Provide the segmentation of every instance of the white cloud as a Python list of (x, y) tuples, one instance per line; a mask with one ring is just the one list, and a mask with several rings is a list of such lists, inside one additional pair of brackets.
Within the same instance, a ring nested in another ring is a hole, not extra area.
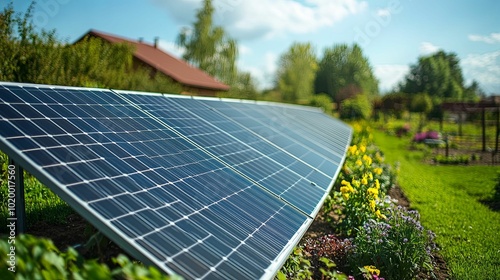
[(158, 44), (159, 48), (174, 56), (178, 58), (181, 58), (185, 51), (185, 48), (181, 47), (179, 47), (173, 42), (171, 42), (163, 40), (160, 39)]
[(239, 44), (238, 47), (238, 51), (240, 55), (244, 55), (249, 54), (252, 52), (251, 48), (248, 47), (242, 44)]
[(469, 54), (466, 58), (462, 59), (461, 63), (465, 79), (469, 83), (473, 80), (478, 81), (480, 85), (487, 93), (491, 93), (500, 94), (500, 50), (482, 54)]
[(468, 36), (469, 40), (479, 42), (484, 42), (490, 44), (500, 43), (500, 33), (491, 33), (490, 35), (486, 36), (472, 34)]
[(274, 37), (284, 33), (302, 33), (313, 32), (322, 27), (331, 27), (337, 22), (353, 14), (359, 13), (367, 7), (366, 2), (359, 2), (355, 0), (341, 0), (337, 1), (325, 0), (307, 0), (303, 3), (291, 0), (277, 0), (273, 1), (263, 0), (244, 1), (240, 6), (236, 8), (241, 9), (242, 16), (235, 20), (233, 25), (227, 26), (231, 30), (237, 30), (239, 34), (254, 36)]
[(409, 70), (409, 65), (386, 64), (384, 65), (374, 65), (374, 72), (375, 76), (379, 79), (379, 87), (381, 92), (385, 92), (389, 91), (395, 87), (398, 83), (402, 81)]
[(391, 9), (387, 8), (383, 8), (385, 9), (380, 9), (376, 11), (376, 15), (379, 17), (386, 17), (391, 16)]
[(264, 56), (263, 62), (258, 65), (249, 67), (239, 63), (238, 67), (245, 71), (250, 72), (253, 78), (257, 81), (257, 85), (260, 90), (265, 89), (273, 87), (274, 83), (275, 75), (277, 68), (278, 55), (272, 52), (267, 52)]
[(420, 45), (419, 50), (421, 55), (429, 55), (439, 51), (440, 47), (433, 44), (429, 42), (422, 42)]
[[(358, 0), (308, 0), (300, 1), (294, 0), (255, 0), (251, 1), (235, 0), (214, 0), (213, 5), (216, 11), (214, 16), (215, 24), (224, 26), (234, 38), (241, 39), (270, 38), (285, 33), (305, 33), (315, 31), (322, 27), (330, 27), (350, 15), (360, 13), (368, 7), (367, 2)], [(180, 0), (176, 1), (160, 0), (149, 0), (167, 10), (181, 24), (191, 24), (194, 19), (195, 11), (201, 7), (202, 0)]]

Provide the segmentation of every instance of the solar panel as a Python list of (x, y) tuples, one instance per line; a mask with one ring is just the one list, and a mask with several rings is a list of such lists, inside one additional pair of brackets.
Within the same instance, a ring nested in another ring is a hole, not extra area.
[[(289, 105), (287, 106), (271, 104), (267, 106), (253, 106), (249, 103), (241, 102), (219, 102), (212, 100), (203, 100), (205, 104), (215, 109), (237, 123), (263, 138), (286, 150), (288, 152), (308, 163), (329, 176), (333, 177), (344, 158), (344, 154), (333, 151), (324, 146), (318, 142), (319, 137), (331, 131), (340, 135), (334, 137), (340, 137), (344, 140), (336, 145), (345, 150), (350, 141), (350, 128), (343, 124), (315, 110), (299, 108)], [(308, 119), (312, 123), (322, 121), (327, 123), (329, 127), (323, 130), (309, 132), (307, 127), (310, 123), (304, 124), (303, 127), (297, 125), (296, 122), (303, 122), (302, 115), (316, 114), (322, 118), (314, 120)], [(323, 117), (327, 117), (326, 121)]]
[[(149, 95), (125, 94), (126, 98), (161, 120), (184, 136), (206, 149), (212, 154), (219, 159), (276, 195), (300, 209), (308, 215), (312, 215), (331, 183), (332, 178), (316, 170), (299, 159), (295, 158), (279, 148), (261, 139), (257, 147), (247, 146), (245, 139), (253, 134), (240, 128), (230, 120), (208, 108), (196, 100), (183, 98), (166, 98), (157, 94)], [(236, 128), (240, 134), (238, 139), (232, 135)]]
[[(169, 274), (178, 274), (189, 279), (230, 278), (243, 279), (270, 278), (274, 275), (312, 221), (331, 185), (343, 157), (337, 150), (329, 153), (339, 155), (339, 160), (328, 159), (317, 151), (296, 153), (308, 148), (291, 137), (300, 133), (299, 125), (290, 126), (290, 135), (276, 128), (276, 123), (261, 125), (265, 130), (276, 134), (299, 148), (290, 150), (272, 137), (262, 137), (253, 125), (246, 128), (244, 118), (233, 118), (227, 115), (238, 113), (220, 108), (233, 108), (237, 103), (219, 100), (215, 101), (109, 90), (6, 83), (0, 83), (0, 148), (43, 183), (49, 187), (85, 218), (131, 255), (146, 263), (155, 265)], [(333, 144), (327, 141), (328, 134), (317, 136), (325, 127), (319, 124), (312, 125), (309, 132), (320, 138), (304, 138), (325, 150), (332, 145), (340, 151), (348, 146), (341, 140), (350, 141), (350, 132), (344, 125), (318, 113), (306, 110), (300, 117), (304, 122), (313, 121), (317, 113), (324, 122), (333, 123), (345, 136), (338, 136)], [(255, 112), (277, 109), (270, 105), (245, 104), (246, 119), (263, 124), (262, 119), (250, 117)], [(287, 112), (277, 112), (285, 120)], [(314, 165), (322, 161), (321, 168)]]

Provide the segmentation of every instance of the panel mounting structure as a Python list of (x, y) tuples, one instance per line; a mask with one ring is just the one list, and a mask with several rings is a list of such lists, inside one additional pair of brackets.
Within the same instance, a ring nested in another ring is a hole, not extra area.
[(10, 83), (1, 82), (0, 87), (0, 149), (57, 194), (81, 215), (131, 255), (147, 264), (152, 264), (169, 274), (177, 274), (189, 279), (233, 278), (240, 279), (272, 278), (310, 225), (330, 190), (342, 164), (351, 138), (351, 128), (313, 108), (272, 103), (202, 98), (113, 90)]

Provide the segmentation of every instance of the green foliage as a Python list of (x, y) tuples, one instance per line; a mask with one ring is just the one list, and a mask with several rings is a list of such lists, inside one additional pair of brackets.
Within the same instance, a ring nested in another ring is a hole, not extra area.
[[(348, 235), (354, 235), (356, 228), (360, 227), (369, 220), (385, 220), (385, 210), (388, 206), (388, 202), (386, 199), (386, 192), (395, 185), (396, 172), (391, 169), (388, 165), (384, 164), (384, 159), (378, 149), (372, 145), (368, 131), (357, 123), (354, 127), (355, 134), (364, 135), (366, 136), (355, 136), (352, 143), (359, 143), (349, 147), (347, 153), (347, 157), (340, 173), (334, 186), (335, 191), (332, 198), (326, 201), (324, 205), (325, 219), (331, 223), (336, 222), (332, 226), (338, 230), (341, 234)], [(340, 221), (333, 220), (329, 213), (336, 210), (340, 216)]]
[(430, 112), (430, 109), (431, 111), (433, 105), (432, 100), (428, 94), (426, 93), (420, 93), (412, 96), (411, 101), (410, 108), (411, 112), (426, 113)]
[(419, 221), (420, 217), (417, 211), (408, 211), (404, 207), (389, 207), (388, 217), (386, 221), (382, 221), (368, 220), (358, 231), (352, 243), (356, 245), (349, 257), (349, 262), (351, 266), (351, 270), (354, 271), (361, 265), (368, 265), (373, 264), (382, 271), (385, 279), (414, 279), (418, 273), (425, 270), (432, 272), (433, 264), (431, 255), (437, 248), (433, 242), (434, 234), (424, 230)]
[[(301, 246), (296, 247), (285, 263), (277, 274), (275, 279), (281, 280), (290, 279), (320, 279), (343, 280), (347, 280), (348, 276), (345, 274), (336, 270), (337, 265), (331, 258), (342, 259), (344, 263), (346, 260), (346, 253), (350, 245), (349, 241), (341, 241), (331, 236), (325, 236), (315, 240), (309, 240), (305, 248)], [(309, 260), (312, 256), (312, 262)]]
[(320, 260), (326, 268), (320, 268), (321, 273), (323, 277), (324, 278), (334, 280), (348, 280), (348, 276), (343, 273), (339, 272), (335, 270), (336, 264), (330, 260), (331, 259), (325, 257), (321, 257)]
[(340, 118), (347, 120), (360, 120), (358, 119), (366, 120), (370, 118), (372, 113), (372, 106), (369, 99), (366, 95), (362, 94), (358, 94), (357, 96), (342, 101), (340, 108)]
[(327, 114), (332, 112), (333, 101), (332, 100), (329, 95), (323, 94), (316, 94), (318, 95), (313, 95), (309, 102), (310, 107), (311, 106), (318, 107), (322, 108), (325, 113), (327, 113)]
[[(16, 240), (9, 244), (5, 237), (0, 240), (0, 253), (3, 265), (7, 264), (14, 272), (4, 267), (0, 272), (0, 279), (75, 279), (171, 279), (153, 267), (145, 267), (139, 264), (131, 262), (125, 255), (119, 255), (114, 261), (118, 267), (112, 270), (104, 264), (100, 264), (94, 260), (85, 260), (75, 249), (71, 248), (64, 252), (59, 251), (57, 247), (50, 240), (22, 234), (13, 239), (8, 240)], [(9, 263), (12, 257), (7, 254), (15, 255), (15, 262)]]
[(403, 117), (402, 116), (404, 111), (408, 110), (410, 101), (408, 94), (400, 92), (396, 92), (392, 93), (388, 93), (382, 97), (382, 110), (387, 114), (392, 115), (399, 119)]
[(276, 276), (279, 280), (284, 279), (311, 279), (312, 275), (311, 269), (311, 265), (310, 261), (306, 257), (304, 251), (302, 247), (296, 247), (293, 252), (289, 257)]
[(0, 14), (0, 55), (3, 59), (0, 63), (0, 80), (6, 81), (60, 85), (113, 88), (120, 89), (139, 90), (176, 93), (183, 92), (182, 87), (164, 75), (152, 74), (150, 70), (140, 66), (134, 67), (132, 63), (134, 50), (127, 44), (111, 44), (96, 38), (86, 38), (74, 45), (69, 45), (58, 41), (54, 31), (47, 32), (43, 30), (38, 32), (32, 22), (34, 3), (29, 8), (24, 15), (16, 14), (13, 9), (12, 5), (8, 5)]
[(237, 75), (237, 79), (235, 83), (231, 87), (231, 89), (227, 92), (222, 92), (218, 94), (218, 97), (225, 98), (236, 98), (241, 99), (256, 100), (258, 96), (258, 92), (254, 81), (250, 73), (246, 72), (239, 72)]
[(317, 68), (316, 58), (313, 47), (310, 43), (294, 43), (286, 53), (282, 54), (278, 62), (277, 79), (277, 87), (279, 91), (281, 91), (284, 101), (289, 102), (296, 102), (300, 100), (309, 100), (313, 93), (313, 84)]
[(441, 98), (449, 98), (461, 100), (465, 99), (470, 100), (476, 99), (475, 94), (479, 94), (478, 86), (471, 84), (472, 88), (468, 91), (465, 87), (462, 73), (457, 56), (453, 53), (448, 53), (440, 51), (436, 53), (428, 56), (419, 57), (417, 64), (411, 66), (410, 71), (407, 75), (404, 82), (400, 86), (401, 91), (412, 94), (422, 92), (426, 92), (433, 97)]
[(443, 155), (438, 155), (434, 157), (434, 162), (441, 164), (468, 164), (471, 159), (472, 158), (468, 155), (450, 156), (447, 157)]
[(479, 84), (477, 81), (473, 80), (471, 84), (467, 87), (464, 89), (463, 96), (463, 100), (468, 101), (474, 101), (476, 102), (480, 100), (480, 98), (485, 97), (485, 92), (481, 89)]
[(374, 75), (372, 68), (367, 59), (363, 54), (361, 48), (356, 44), (350, 47), (344, 44), (340, 44), (333, 47), (325, 49), (323, 56), (319, 63), (319, 67), (317, 73), (314, 83), (315, 93), (326, 93), (334, 100), (339, 103), (346, 99), (351, 98), (360, 93), (370, 96), (378, 95), (378, 81)]
[(213, 25), (213, 18), (214, 8), (211, 0), (203, 0), (203, 6), (197, 11), (196, 20), (192, 28), (185, 28), (181, 30), (177, 40), (179, 46), (185, 48), (184, 59), (213, 76), (230, 85), (234, 84), (237, 74), (236, 66), (237, 52), (237, 46), (236, 41), (228, 37), (226, 33), (222, 27), (217, 27)]

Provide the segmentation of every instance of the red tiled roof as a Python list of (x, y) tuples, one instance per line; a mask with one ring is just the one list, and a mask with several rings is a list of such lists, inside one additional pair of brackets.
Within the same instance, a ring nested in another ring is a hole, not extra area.
[(229, 86), (217, 80), (203, 71), (195, 67), (190, 65), (186, 62), (176, 58), (169, 54), (147, 43), (131, 40), (100, 32), (95, 30), (91, 30), (81, 38), (89, 35), (101, 38), (112, 43), (120, 43), (124, 42), (132, 44), (135, 49), (134, 55), (137, 59), (170, 77), (174, 80), (184, 85), (192, 87), (225, 91), (229, 90)]

